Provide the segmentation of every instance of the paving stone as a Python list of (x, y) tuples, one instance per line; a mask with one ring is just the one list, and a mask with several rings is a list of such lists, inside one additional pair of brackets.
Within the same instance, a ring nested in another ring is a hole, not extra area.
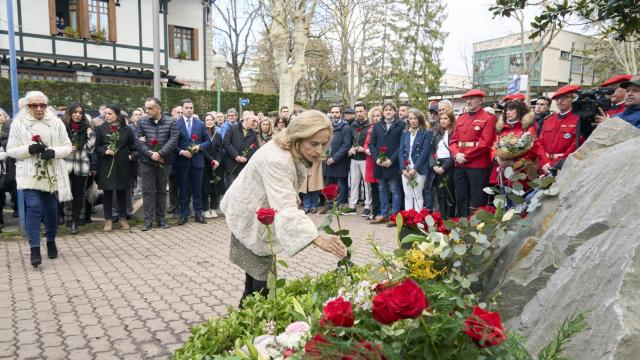
[(88, 342), (83, 335), (71, 335), (69, 336), (65, 336), (63, 341), (67, 348), (67, 350), (71, 350), (80, 349), (86, 347), (88, 344)]
[(132, 354), (136, 354), (137, 349), (135, 345), (133, 343), (131, 339), (125, 339), (121, 340), (118, 340), (113, 342), (113, 346), (115, 350), (119, 353), (120, 356), (125, 355)]
[(146, 357), (153, 357), (159, 355), (163, 352), (162, 348), (156, 344), (151, 342), (146, 342), (148, 343), (143, 343), (141, 346), (143, 352)]
[(91, 349), (92, 353), (104, 352), (107, 351), (111, 350), (111, 344), (108, 339), (109, 338), (103, 337), (95, 339), (90, 339), (89, 342), (89, 346)]
[(90, 351), (90, 349), (86, 348), (82, 348), (84, 349), (78, 349), (70, 351), (69, 352), (68, 359), (71, 360), (86, 360), (91, 358)]
[(123, 327), (110, 327), (106, 329), (106, 334), (112, 342), (118, 340), (126, 339), (130, 337), (130, 335), (128, 331)]
[(9, 359), (10, 358), (15, 359), (16, 355), (15, 353), (17, 349), (16, 345), (10, 342), (4, 342), (0, 343), (0, 358), (5, 358)]
[(42, 351), (39, 346), (38, 344), (30, 344), (26, 345), (20, 345), (17, 351), (17, 354), (19, 358), (38, 358), (42, 356)]
[(63, 360), (67, 358), (68, 354), (65, 350), (64, 346), (56, 346), (54, 347), (45, 347), (43, 351), (44, 356), (48, 359), (53, 360)]

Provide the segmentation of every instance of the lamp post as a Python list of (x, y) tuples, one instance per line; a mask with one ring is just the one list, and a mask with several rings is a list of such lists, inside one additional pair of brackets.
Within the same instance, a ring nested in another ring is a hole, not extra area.
[(215, 54), (212, 58), (213, 65), (216, 69), (217, 75), (217, 112), (221, 111), (221, 75), (221, 71), (226, 65), (226, 60), (224, 56), (220, 54)]
[(399, 97), (400, 103), (401, 105), (406, 104), (407, 104), (409, 99), (409, 95), (405, 92), (401, 92), (403, 93), (400, 93), (398, 97)]

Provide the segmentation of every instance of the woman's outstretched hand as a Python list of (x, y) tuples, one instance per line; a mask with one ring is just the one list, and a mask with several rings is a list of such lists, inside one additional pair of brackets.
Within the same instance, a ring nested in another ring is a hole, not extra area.
[(321, 249), (332, 254), (340, 259), (344, 258), (347, 254), (347, 248), (338, 237), (334, 235), (330, 235), (329, 237), (325, 237), (322, 235), (320, 235), (312, 242), (316, 245)]

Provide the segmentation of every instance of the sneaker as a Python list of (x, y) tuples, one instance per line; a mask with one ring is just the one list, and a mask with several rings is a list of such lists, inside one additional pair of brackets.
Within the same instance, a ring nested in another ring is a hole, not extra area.
[(371, 210), (369, 209), (364, 209), (363, 213), (360, 215), (365, 218), (366, 218), (371, 214)]
[(218, 216), (218, 214), (215, 209), (212, 209), (210, 210), (211, 218), (217, 218)]
[(356, 209), (347, 206), (342, 208), (341, 209), (341, 213), (344, 215), (354, 214), (356, 213)]

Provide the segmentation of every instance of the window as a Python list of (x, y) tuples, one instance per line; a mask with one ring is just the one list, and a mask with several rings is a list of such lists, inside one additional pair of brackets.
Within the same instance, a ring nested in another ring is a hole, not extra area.
[(89, 39), (92, 38), (97, 41), (109, 41), (114, 42), (117, 40), (116, 25), (116, 9), (115, 0), (49, 0), (50, 31), (52, 35), (61, 35), (63, 29), (59, 19), (64, 19), (64, 27), (69, 27), (75, 31), (68, 32), (64, 35), (75, 38)]
[(169, 57), (187, 60), (198, 60), (198, 33), (197, 29), (177, 26), (169, 25)]
[(75, 81), (75, 73), (63, 72), (51, 71), (32, 69), (20, 69), (19, 67), (18, 72), (18, 79), (38, 80), (59, 81), (67, 81), (71, 82)]
[(152, 86), (152, 80), (143, 78), (134, 78), (120, 77), (100, 75), (94, 75), (94, 82), (98, 83), (107, 84), (120, 84), (133, 85), (148, 86)]
[(571, 56), (571, 53), (566, 51), (561, 51), (560, 54), (560, 59), (565, 60), (570, 60)]

